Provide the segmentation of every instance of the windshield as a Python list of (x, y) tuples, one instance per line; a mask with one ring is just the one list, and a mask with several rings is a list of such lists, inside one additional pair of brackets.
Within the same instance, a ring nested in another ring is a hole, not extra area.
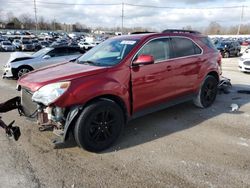
[(216, 45), (217, 49), (218, 47), (221, 48), (219, 47), (224, 47), (228, 45), (230, 43), (226, 42), (219, 42), (221, 43), (217, 43)]
[(132, 40), (120, 39), (114, 38), (116, 39), (110, 39), (100, 44), (86, 53), (78, 59), (77, 63), (87, 63), (92, 64), (98, 66), (113, 66), (121, 62), (126, 56), (134, 47), (137, 44), (138, 40)]
[(51, 52), (52, 48), (44, 48), (38, 51), (33, 54), (32, 53), (32, 57), (36, 57), (46, 55), (50, 50)]
[(22, 41), (23, 44), (31, 44), (31, 42), (29, 41)]

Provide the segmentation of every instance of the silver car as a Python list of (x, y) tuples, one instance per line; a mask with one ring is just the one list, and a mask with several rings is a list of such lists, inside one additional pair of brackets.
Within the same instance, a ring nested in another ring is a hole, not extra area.
[(0, 47), (2, 51), (15, 51), (15, 49), (16, 49), (14, 45), (12, 45), (12, 43), (8, 41), (3, 41), (1, 42), (0, 43)]
[(80, 48), (70, 47), (58, 47), (50, 48), (52, 47), (48, 47), (40, 50), (31, 55), (26, 53), (20, 52), (15, 52), (11, 54), (9, 59), (4, 68), (3, 78), (15, 78), (17, 79), (23, 75), (35, 69), (38, 69), (47, 66), (53, 65), (55, 64), (73, 60), (78, 58), (81, 54)]

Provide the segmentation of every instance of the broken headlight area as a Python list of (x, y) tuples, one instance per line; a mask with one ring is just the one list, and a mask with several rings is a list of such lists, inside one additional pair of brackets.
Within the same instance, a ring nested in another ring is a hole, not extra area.
[(57, 136), (62, 136), (64, 133), (64, 125), (66, 121), (67, 114), (65, 109), (55, 106), (47, 106), (40, 102), (35, 102), (32, 99), (34, 95), (34, 93), (33, 93), (27, 89), (23, 88), (21, 90), (21, 103), (24, 113), (24, 114), (27, 118), (36, 119), (39, 126), (39, 130), (42, 131), (50, 130), (54, 132)]
[(42, 87), (35, 92), (32, 97), (32, 100), (37, 103), (41, 103), (45, 105), (46, 106), (48, 106), (55, 101), (60, 97), (66, 92), (70, 85), (70, 82), (59, 82), (57, 83), (49, 84)]
[(53, 130), (54, 133), (59, 136), (62, 136), (64, 132), (64, 126), (66, 119), (65, 113), (65, 109), (64, 108), (56, 107), (47, 107), (42, 105), (38, 105), (37, 120), (38, 125), (40, 126), (39, 129), (40, 131)]

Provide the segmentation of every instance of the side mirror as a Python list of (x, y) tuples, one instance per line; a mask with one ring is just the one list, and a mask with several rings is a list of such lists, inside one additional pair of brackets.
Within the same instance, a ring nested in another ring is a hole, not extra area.
[(154, 62), (154, 57), (150, 55), (143, 55), (143, 54), (139, 56), (138, 57), (133, 63), (133, 65), (142, 65), (153, 64)]
[(51, 58), (51, 56), (50, 55), (47, 55), (43, 56), (43, 60), (44, 58), (46, 60)]

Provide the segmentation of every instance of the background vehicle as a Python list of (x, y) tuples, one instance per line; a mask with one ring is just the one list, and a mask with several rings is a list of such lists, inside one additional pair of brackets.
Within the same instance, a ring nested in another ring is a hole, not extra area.
[(12, 44), (10, 41), (4, 41), (0, 42), (0, 51), (15, 51), (15, 46), (13, 45)]
[(46, 41), (39, 41), (39, 43), (41, 47), (42, 48), (49, 47), (50, 43)]
[(32, 44), (30, 40), (21, 40), (20, 43), (20, 50), (23, 51), (33, 51), (35, 48), (33, 44)]
[(14, 45), (16, 49), (21, 50), (21, 41), (18, 39), (14, 39), (12, 43)]
[(42, 47), (37, 39), (32, 39), (31, 42), (33, 44), (34, 48), (35, 51), (40, 50)]
[(239, 70), (243, 72), (250, 72), (250, 48), (248, 47), (239, 59), (238, 64), (239, 62)]
[(84, 42), (80, 42), (79, 41), (78, 46), (83, 49), (88, 50), (94, 47), (95, 46), (97, 45), (93, 43)]
[(238, 56), (236, 57), (240, 56), (241, 47), (239, 43), (236, 41), (221, 41), (216, 44), (217, 49), (221, 52), (222, 57), (227, 58), (231, 56)]
[[(184, 30), (166, 30), (162, 33), (156, 33), (122, 36), (109, 39), (100, 44), (87, 52), (75, 62), (70, 62), (42, 69), (28, 74), (19, 79), (18, 83), (18, 87), (21, 91), (23, 108), (27, 115), (33, 113), (39, 104), (39, 113), (38, 117), (47, 117), (54, 122), (52, 127), (61, 132), (63, 142), (67, 137), (69, 131), (73, 131), (76, 142), (79, 146), (88, 150), (97, 152), (105, 149), (112, 145), (119, 137), (126, 122), (132, 119), (170, 106), (188, 100), (193, 100), (195, 105), (202, 108), (209, 107), (215, 101), (220, 74), (221, 56), (208, 37), (197, 32)], [(40, 125), (44, 125), (48, 122), (43, 118), (38, 118)]]
[(67, 47), (57, 47), (53, 48), (49, 47), (48, 48), (44, 48), (31, 55), (19, 52), (12, 53), (9, 60), (8, 61), (4, 67), (3, 79), (4, 78), (12, 78), (10, 77), (18, 78), (31, 71), (45, 66), (53, 65), (57, 63), (74, 60), (75, 59), (81, 55), (81, 51), (79, 48)]

